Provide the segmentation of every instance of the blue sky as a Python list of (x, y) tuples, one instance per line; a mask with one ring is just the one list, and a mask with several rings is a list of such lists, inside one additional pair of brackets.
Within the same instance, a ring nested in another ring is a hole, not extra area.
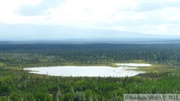
[[(33, 39), (36, 35), (36, 38), (42, 36), (42, 30), (38, 30), (37, 28), (31, 29), (36, 31), (36, 33), (31, 33), (25, 30), (26, 28), (22, 31), (19, 32), (20, 29), (22, 30), (23, 28), (19, 28), (20, 25), (31, 26), (29, 27), (37, 26), (41, 27), (46, 26), (47, 29), (52, 27), (63, 26), (74, 28), (87, 29), (96, 29), (109, 30), (107, 29), (113, 30), (129, 32), (149, 34), (157, 35), (161, 35), (180, 36), (180, 8), (179, 3), (180, 5), (180, 0), (0, 0), (0, 39), (7, 39), (11, 36), (15, 37), (16, 36), (20, 37), (31, 36)], [(53, 37), (60, 36), (67, 37), (67, 35), (59, 32), (53, 34)], [(13, 29), (13, 31), (9, 30), (9, 26), (19, 29)], [(73, 32), (69, 36), (77, 36)], [(79, 34), (79, 36), (83, 36), (86, 34), (84, 33)], [(52, 36), (47, 34), (43, 37), (48, 36)], [(93, 37), (93, 33), (92, 33), (90, 37)]]

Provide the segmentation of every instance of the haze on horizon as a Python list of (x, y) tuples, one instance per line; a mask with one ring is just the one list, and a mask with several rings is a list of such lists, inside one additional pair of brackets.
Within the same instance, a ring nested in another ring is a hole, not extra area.
[(140, 38), (146, 37), (147, 38), (152, 36), (155, 37), (159, 36), (172, 37), (180, 38), (180, 28), (180, 0), (0, 0), (0, 41), (9, 40), (48, 40), (71, 39), (96, 39), (100, 38), (104, 39), (111, 38), (109, 39), (128, 38), (136, 38), (137, 36)]

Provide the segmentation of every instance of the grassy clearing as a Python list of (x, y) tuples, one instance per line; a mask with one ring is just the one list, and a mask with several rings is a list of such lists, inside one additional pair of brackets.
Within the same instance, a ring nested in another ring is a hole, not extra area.
[(143, 60), (132, 60), (133, 63), (146, 63), (144, 64), (148, 63), (147, 64), (149, 63)]
[(153, 64), (152, 66), (146, 67), (140, 67), (136, 70), (144, 71), (148, 73), (154, 73), (167, 72), (174, 71), (177, 69), (175, 67), (167, 65), (159, 64)]

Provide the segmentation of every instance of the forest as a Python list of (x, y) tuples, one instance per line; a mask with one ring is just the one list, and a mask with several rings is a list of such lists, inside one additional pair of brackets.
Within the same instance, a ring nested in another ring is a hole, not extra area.
[[(41, 43), (37, 44), (12, 44), (4, 43), (0, 45), (0, 101), (123, 101), (124, 94), (180, 94), (180, 44), (113, 44), (107, 43), (65, 44), (61, 43), (55, 44), (45, 44)], [(114, 63), (135, 62), (133, 61), (139, 62), (137, 61), (155, 64), (153, 69), (158, 69), (158, 71), (150, 70), (146, 72), (148, 73), (138, 75), (133, 77), (121, 77), (117, 78), (109, 77), (59, 77), (43, 75), (33, 74), (28, 73), (28, 71), (23, 70), (23, 68), (30, 67), (52, 66), (75, 65), (96, 65), (113, 66)]]

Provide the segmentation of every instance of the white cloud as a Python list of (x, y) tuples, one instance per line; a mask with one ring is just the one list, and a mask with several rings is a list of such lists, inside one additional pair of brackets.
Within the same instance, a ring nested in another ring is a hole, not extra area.
[(0, 13), (3, 15), (7, 15), (16, 13), (16, 12), (21, 6), (32, 5), (36, 5), (42, 2), (42, 0), (12, 0), (14, 1), (10, 0), (0, 0)]
[(175, 15), (169, 18), (168, 20), (176, 21), (180, 21), (180, 14), (176, 14), (178, 15)]
[(163, 34), (167, 34), (174, 31), (174, 34), (178, 34), (177, 30), (178, 28), (176, 27), (180, 18), (180, 7), (178, 7), (179, 0), (65, 0), (58, 5), (58, 6), (45, 9), (43, 15), (28, 16), (20, 14), (19, 10), (26, 6), (30, 5), (33, 6), (38, 6), (45, 0), (0, 0), (0, 23), (13, 24), (30, 24), (63, 25), (79, 27), (102, 28), (113, 29), (127, 31), (138, 32)]
[[(51, 15), (52, 20), (53, 18), (52, 23), (54, 20), (54, 23), (69, 23), (67, 24), (76, 23), (94, 23), (102, 21), (106, 21), (110, 19), (110, 20), (115, 21), (120, 19), (120, 20), (124, 18), (124, 14), (120, 12), (122, 11), (121, 10), (132, 8), (132, 9), (136, 7), (136, 2), (135, 2), (128, 0), (124, 1), (120, 0), (112, 0), (114, 1), (106, 0), (68, 0), (62, 4), (60, 4), (58, 8), (49, 9), (48, 11), (47, 11), (49, 15)], [(113, 15), (116, 14), (117, 12), (117, 15)], [(119, 18), (119, 19), (117, 18), (118, 16)]]
[[(20, 9), (20, 7), (28, 5), (37, 5), (43, 1), (41, 0), (0, 0), (0, 14), (1, 14), (0, 18), (0, 22), (9, 24), (13, 24), (20, 23), (24, 21), (25, 17), (19, 16), (17, 13), (18, 9)], [(27, 22), (26, 20), (25, 22)]]
[(148, 18), (143, 14), (135, 14), (131, 16), (130, 15), (130, 19), (134, 20), (132, 21), (144, 20), (148, 20)]

